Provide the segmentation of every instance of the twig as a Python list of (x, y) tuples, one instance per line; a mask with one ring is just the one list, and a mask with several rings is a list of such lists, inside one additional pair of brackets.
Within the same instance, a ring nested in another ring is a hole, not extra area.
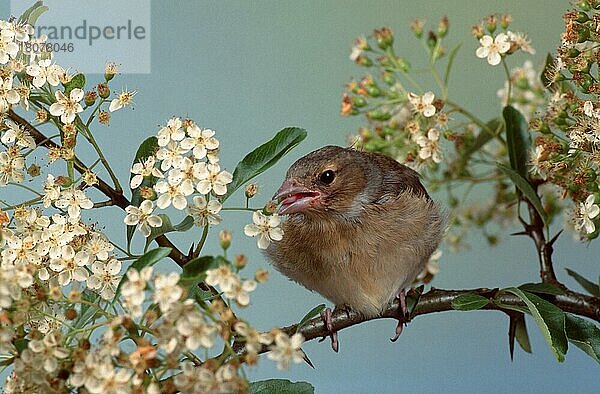
[[(487, 298), (492, 301), (482, 309), (501, 311), (505, 313), (508, 311), (495, 304), (492, 300), (496, 299), (500, 303), (506, 305), (518, 305), (527, 308), (521, 299), (510, 293), (502, 292), (498, 289), (478, 288), (479, 289), (454, 290), (432, 289), (421, 296), (419, 301), (411, 315), (411, 319), (421, 315), (439, 312), (454, 311), (451, 304), (459, 296), (465, 294), (477, 294)], [(568, 290), (564, 294), (551, 297), (547, 300), (565, 311), (587, 317), (596, 321), (600, 322), (600, 298), (593, 297)], [(387, 318), (396, 319), (398, 308), (398, 300), (394, 300), (379, 316), (367, 318), (353, 311), (339, 310), (334, 311), (332, 318), (333, 330), (337, 331), (372, 320)], [(329, 332), (321, 318), (317, 317), (309, 321), (298, 330), (296, 325), (291, 325), (281, 329), (289, 335), (299, 332), (308, 341), (327, 336)], [(244, 343), (234, 343), (233, 347), (237, 354), (241, 356), (245, 351)], [(269, 351), (268, 347), (264, 346), (259, 353), (264, 353)]]

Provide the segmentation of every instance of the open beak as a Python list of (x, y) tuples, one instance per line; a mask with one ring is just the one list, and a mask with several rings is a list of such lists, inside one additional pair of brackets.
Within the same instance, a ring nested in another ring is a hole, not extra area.
[(283, 215), (296, 213), (318, 204), (321, 195), (318, 191), (311, 190), (301, 185), (296, 181), (292, 179), (286, 179), (277, 192), (273, 197), (273, 200), (280, 200), (279, 214)]

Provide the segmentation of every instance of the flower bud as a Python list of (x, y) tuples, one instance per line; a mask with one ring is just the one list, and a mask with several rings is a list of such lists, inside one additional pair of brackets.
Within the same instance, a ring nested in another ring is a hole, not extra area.
[(503, 30), (504, 28), (504, 30), (508, 29), (508, 28), (512, 22), (512, 16), (507, 14), (503, 14), (505, 15), (501, 15), (500, 20), (500, 24)]
[(247, 257), (244, 255), (236, 255), (234, 260), (234, 264), (237, 269), (242, 269), (246, 266), (247, 262)]
[(97, 93), (94, 91), (87, 91), (84, 96), (84, 101), (87, 107), (88, 106), (92, 106), (95, 102), (97, 98)]
[(392, 31), (388, 27), (384, 27), (374, 31), (373, 35), (379, 47), (384, 50), (392, 46), (394, 40)]
[(356, 60), (356, 63), (362, 66), (367, 67), (371, 67), (373, 64), (372, 60), (368, 57), (364, 55), (360, 55)]
[(356, 96), (352, 97), (352, 105), (355, 107), (363, 107), (367, 105), (368, 103), (366, 99), (364, 97), (360, 96)]
[(437, 32), (437, 36), (441, 38), (445, 37), (447, 33), (449, 25), (449, 21), (447, 16), (444, 16), (440, 21), (438, 24)]
[(371, 110), (366, 114), (369, 119), (383, 121), (388, 120), (391, 118), (391, 114), (389, 112), (378, 110)]
[(375, 85), (370, 85), (366, 87), (366, 91), (369, 96), (373, 97), (377, 97), (381, 95), (381, 91), (379, 87)]
[(110, 95), (110, 90), (107, 84), (105, 83), (101, 83), (97, 85), (97, 90), (100, 97), (104, 99), (108, 98)]
[(420, 19), (415, 19), (410, 23), (410, 28), (413, 32), (417, 38), (421, 38), (423, 34), (424, 21)]
[(389, 72), (385, 71), (382, 74), (382, 79), (386, 84), (391, 86), (395, 84), (396, 82), (396, 80), (393, 74)]
[(480, 25), (473, 25), (471, 28), (471, 34), (477, 39), (479, 39), (483, 37), (484, 35), (484, 31), (482, 26)]
[(247, 185), (245, 189), (245, 194), (248, 199), (253, 197), (257, 194), (258, 190), (258, 186), (256, 184), (252, 183), (248, 185)]
[(580, 25), (578, 29), (577, 30), (577, 43), (582, 43), (589, 40), (590, 36), (590, 31), (589, 29), (585, 27)]
[(485, 25), (486, 29), (490, 34), (495, 32), (494, 31), (496, 30), (497, 26), (497, 19), (495, 15), (491, 15), (485, 18)]
[(427, 46), (431, 49), (432, 49), (436, 46), (437, 40), (436, 34), (429, 30), (427, 40), (426, 39)]
[(71, 321), (76, 319), (78, 315), (76, 310), (72, 308), (70, 308), (65, 311), (65, 317), (67, 320), (71, 320)]
[(260, 283), (265, 283), (267, 280), (268, 282), (268, 276), (269, 274), (267, 270), (260, 268), (262, 269), (258, 269), (255, 274), (255, 280)]
[(586, 0), (582, 0), (577, 3), (578, 7), (585, 11), (589, 11), (591, 8), (590, 3)]
[(230, 231), (226, 230), (221, 230), (219, 233), (219, 240), (221, 247), (225, 250), (226, 250), (230, 247), (232, 238), (232, 234)]
[(105, 75), (104, 73), (105, 81), (107, 82), (113, 79), (113, 77), (117, 74), (118, 70), (118, 67), (116, 63), (112, 62), (107, 64), (105, 68)]
[(266, 203), (263, 209), (263, 213), (268, 216), (273, 214), (276, 213), (277, 209), (277, 203), (273, 201), (270, 201)]

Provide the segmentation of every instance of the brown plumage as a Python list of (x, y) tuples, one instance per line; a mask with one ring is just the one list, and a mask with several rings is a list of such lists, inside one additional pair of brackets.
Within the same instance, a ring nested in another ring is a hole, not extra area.
[(272, 243), (267, 250), (267, 256), (279, 271), (307, 288), (318, 292), (338, 306), (346, 306), (366, 316), (376, 316), (403, 289), (408, 288), (424, 267), (441, 240), (444, 227), (444, 218), (438, 206), (433, 203), (419, 180), (418, 173), (386, 156), (333, 146), (326, 146), (299, 159), (289, 169), (285, 180), (275, 197), (281, 200), (280, 213), (290, 215), (283, 225), (285, 235), (282, 241)]

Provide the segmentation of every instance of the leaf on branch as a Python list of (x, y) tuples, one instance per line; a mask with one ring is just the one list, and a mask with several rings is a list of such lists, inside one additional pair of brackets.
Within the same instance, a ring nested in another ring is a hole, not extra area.
[(180, 280), (185, 287), (194, 286), (206, 279), (206, 271), (210, 269), (216, 268), (218, 265), (218, 260), (211, 256), (203, 256), (191, 260), (183, 266), (182, 272)]
[(528, 123), (521, 113), (510, 105), (503, 108), (503, 117), (505, 122), (507, 141), (507, 146), (511, 168), (523, 178), (527, 179), (527, 165), (530, 146), (530, 136), (528, 132)]
[(457, 45), (450, 51), (446, 68), (444, 75), (444, 84), (447, 85), (452, 67), (456, 56), (458, 52), (462, 45), (462, 43), (460, 43)]
[[(145, 160), (150, 156), (154, 155), (158, 147), (158, 142), (156, 137), (152, 136), (143, 141), (140, 145), (133, 160), (133, 164)], [(141, 191), (141, 187), (152, 187), (157, 181), (155, 177), (151, 176), (143, 179), (142, 184), (137, 188), (132, 190), (131, 204), (134, 206), (138, 206), (142, 203)], [(135, 230), (135, 226), (127, 226), (127, 241), (128, 251)], [(130, 180), (133, 176), (132, 173)]]
[(596, 325), (589, 321), (573, 315), (569, 313), (566, 313), (566, 333), (568, 340), (582, 350), (600, 364), (600, 330)]
[(550, 348), (559, 362), (563, 362), (568, 348), (567, 338), (565, 332), (565, 313), (558, 307), (534, 294), (513, 287), (503, 290), (509, 292), (517, 296), (527, 305), (529, 312), (533, 317)]
[(222, 201), (224, 201), (228, 198), (240, 187), (272, 166), (308, 136), (306, 130), (299, 128), (291, 127), (293, 128), (286, 128), (277, 133), (271, 140), (258, 147), (244, 157), (244, 159), (239, 163), (234, 171), (232, 181), (228, 186), (228, 192), (223, 196)]
[(192, 228), (194, 224), (194, 220), (192, 216), (188, 215), (179, 223), (173, 226), (170, 219), (167, 214), (157, 214), (162, 220), (162, 225), (159, 227), (151, 228), (151, 233), (146, 239), (145, 247), (144, 249), (145, 251), (153, 240), (161, 235), (172, 232), (185, 232)]
[(320, 315), (321, 312), (326, 308), (325, 304), (320, 304), (308, 312), (301, 320), (298, 324), (296, 328), (296, 332), (299, 332), (301, 328), (305, 326), (308, 321)]
[(543, 294), (556, 295), (562, 295), (566, 293), (563, 290), (557, 286), (551, 283), (526, 283), (518, 287), (519, 289), (533, 293)]
[(68, 95), (74, 88), (84, 89), (86, 78), (84, 74), (79, 73), (72, 77), (72, 79), (68, 82), (64, 84), (63, 84), (65, 92), (65, 95)]
[(512, 169), (500, 163), (496, 163), (499, 170), (500, 170), (512, 180), (515, 185), (531, 203), (540, 216), (545, 225), (548, 225), (548, 218), (541, 201), (539, 197), (529, 182), (518, 173)]
[(293, 382), (283, 379), (271, 379), (267, 380), (252, 382), (249, 385), (249, 393), (252, 394), (314, 394), (314, 388), (309, 382)]
[(490, 300), (487, 298), (477, 294), (468, 293), (457, 296), (451, 303), (452, 308), (456, 310), (466, 311), (477, 310), (482, 308), (489, 304)]
[(567, 268), (566, 270), (569, 276), (573, 278), (590, 294), (596, 297), (600, 297), (600, 286), (590, 281), (576, 272)]
[(514, 344), (516, 339), (522, 349), (527, 353), (531, 353), (531, 348), (526, 326), (525, 318), (523, 313), (509, 313), (509, 348), (511, 360), (513, 360), (514, 352)]
[(45, 12), (50, 9), (44, 5), (42, 1), (38, 1), (31, 6), (31, 7), (24, 11), (24, 12), (18, 19), (19, 24), (27, 23), (31, 25), (31, 26), (35, 26), (38, 18)]

